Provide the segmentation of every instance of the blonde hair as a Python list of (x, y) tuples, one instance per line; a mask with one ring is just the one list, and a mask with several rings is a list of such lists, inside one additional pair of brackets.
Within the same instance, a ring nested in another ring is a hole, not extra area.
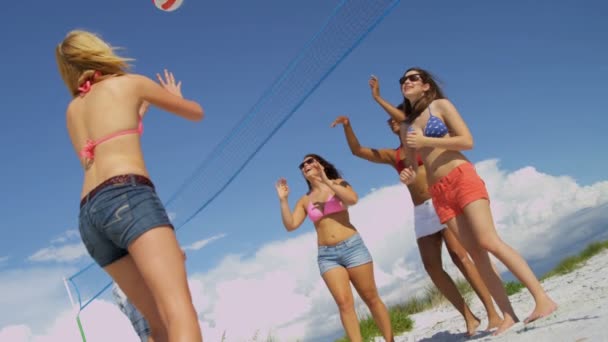
[(95, 80), (102, 79), (110, 75), (125, 75), (130, 66), (128, 62), (134, 59), (117, 56), (114, 52), (117, 48), (111, 46), (94, 33), (81, 30), (73, 30), (67, 34), (63, 41), (56, 46), (55, 55), (59, 71), (64, 82), (72, 95), (77, 96), (79, 92), (78, 88), (88, 80), (94, 80), (96, 71), (102, 75)]

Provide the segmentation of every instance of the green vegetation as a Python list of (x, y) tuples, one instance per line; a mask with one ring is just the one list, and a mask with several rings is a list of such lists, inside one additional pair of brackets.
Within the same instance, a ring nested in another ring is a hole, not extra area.
[[(560, 262), (550, 271), (541, 277), (541, 281), (554, 276), (565, 275), (579, 268), (584, 265), (584, 263), (592, 257), (607, 249), (608, 249), (608, 240), (606, 241), (590, 243), (582, 252), (577, 255), (567, 257)], [(510, 295), (518, 292), (524, 288), (522, 284), (516, 281), (506, 282), (507, 292)]]

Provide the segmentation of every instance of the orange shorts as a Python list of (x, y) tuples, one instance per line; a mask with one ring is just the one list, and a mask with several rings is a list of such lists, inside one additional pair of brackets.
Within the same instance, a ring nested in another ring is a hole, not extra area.
[(475, 200), (484, 199), (489, 200), (489, 196), (484, 182), (477, 173), (472, 163), (464, 163), (455, 168), (433, 185), (429, 187), (429, 191), (432, 197), (433, 205), (441, 223), (443, 224), (462, 213), (464, 207)]

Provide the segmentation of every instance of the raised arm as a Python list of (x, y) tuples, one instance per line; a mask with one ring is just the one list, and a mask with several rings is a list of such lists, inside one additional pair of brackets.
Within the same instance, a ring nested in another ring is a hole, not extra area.
[(287, 231), (290, 232), (296, 230), (302, 224), (306, 217), (306, 212), (304, 202), (305, 197), (300, 198), (296, 204), (294, 208), (293, 212), (290, 210), (288, 201), (289, 189), (285, 178), (279, 179), (275, 185), (280, 202), (280, 206), (282, 221)]
[(331, 125), (332, 128), (340, 124), (343, 126), (344, 133), (349, 147), (352, 154), (356, 156), (375, 163), (378, 163), (394, 165), (395, 159), (394, 151), (391, 149), (377, 149), (361, 146), (353, 130), (348, 117), (344, 116), (339, 116)]
[(369, 85), (371, 89), (372, 96), (377, 103), (394, 119), (400, 122), (404, 121), (406, 118), (406, 114), (381, 97), (380, 92), (379, 85), (379, 81), (376, 76), (372, 75), (369, 81)]
[(181, 92), (181, 81), (176, 83), (173, 74), (166, 70), (164, 71), (165, 77), (164, 81), (161, 76), (157, 74), (159, 84), (144, 76), (138, 75), (129, 75), (137, 82), (136, 87), (137, 91), (143, 100), (152, 104), (162, 109), (193, 121), (199, 121), (203, 118), (204, 114), (203, 108), (197, 102), (184, 99)]

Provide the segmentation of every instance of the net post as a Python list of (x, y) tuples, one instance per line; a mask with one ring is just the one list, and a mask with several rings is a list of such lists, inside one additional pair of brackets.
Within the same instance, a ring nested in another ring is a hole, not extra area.
[(79, 315), (79, 311), (77, 308), (70, 290), (67, 279), (64, 276), (63, 280), (66, 291), (68, 293), (68, 297), (71, 304), (72, 309), (76, 317), (76, 320), (79, 331), (83, 342), (86, 342), (86, 338), (84, 332), (80, 319)]

